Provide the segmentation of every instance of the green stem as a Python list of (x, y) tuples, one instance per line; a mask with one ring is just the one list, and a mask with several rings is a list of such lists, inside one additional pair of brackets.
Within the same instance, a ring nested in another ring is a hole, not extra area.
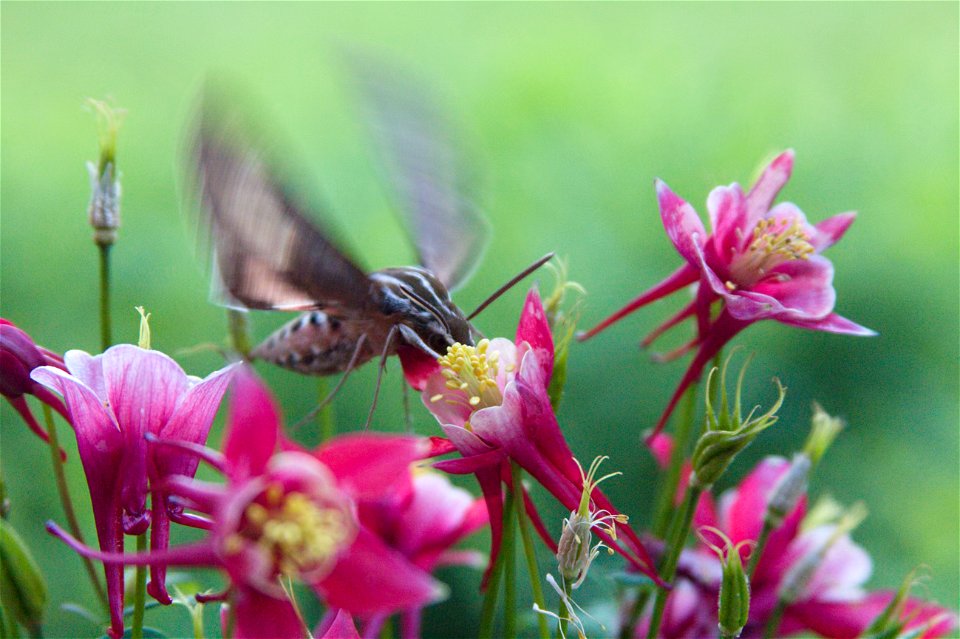
[[(673, 515), (676, 511), (674, 501), (684, 462), (686, 459), (696, 414), (696, 399), (698, 384), (694, 383), (686, 390), (677, 416), (675, 437), (669, 464), (657, 494), (653, 532), (656, 537), (663, 539), (666, 535)], [(628, 639), (634, 637), (636, 625), (649, 599), (650, 591), (647, 587), (642, 587), (631, 608), (627, 623), (622, 626), (619, 635), (620, 639)]]
[(652, 534), (661, 539), (665, 536), (674, 510), (674, 501), (693, 428), (697, 389), (697, 384), (693, 384), (686, 390), (676, 425), (676, 432), (669, 465), (657, 498), (656, 516)]
[(773, 528), (769, 521), (764, 521), (763, 527), (755, 547), (752, 549), (746, 573), (748, 577), (752, 580), (754, 572), (756, 568), (763, 550), (768, 540)]
[[(331, 440), (336, 434), (336, 426), (333, 417), (333, 407), (332, 402), (328, 402), (317, 415), (317, 421), (320, 432), (321, 441), (324, 442)], [(318, 397), (321, 402), (325, 400), (329, 393), (329, 385), (326, 377), (320, 377), (318, 380)]]
[(571, 587), (567, 580), (562, 579), (563, 590), (565, 596), (561, 598), (559, 605), (558, 612), (559, 617), (557, 639), (562, 639), (566, 637), (566, 633), (569, 615), (570, 612), (566, 603), (569, 598)]
[(777, 604), (770, 617), (764, 631), (763, 639), (772, 639), (776, 637), (785, 612), (787, 602), (782, 599), (778, 599)]
[[(691, 485), (688, 489), (682, 508), (675, 519), (665, 551), (665, 555), (659, 568), (659, 573), (662, 579), (668, 582), (673, 579), (679, 559), (687, 537), (699, 497), (703, 491), (702, 487)], [(660, 588), (657, 592), (654, 608), (647, 635), (647, 639), (654, 639), (658, 633), (669, 591), (665, 588)]]
[[(131, 639), (143, 639), (143, 626), (145, 606), (147, 570), (145, 566), (137, 566), (135, 573), (135, 584), (133, 617), (131, 631)], [(147, 550), (147, 534), (144, 533), (136, 536), (136, 547), (138, 556)]]
[(104, 351), (112, 345), (112, 329), (110, 305), (110, 254), (111, 244), (98, 244), (99, 249), (100, 277), (100, 317), (101, 339), (101, 347)]
[(247, 316), (245, 312), (234, 309), (227, 309), (229, 339), (230, 338), (231, 347), (245, 359), (249, 357), (251, 346), (250, 342)]
[(503, 547), (501, 551), (504, 556), (504, 624), (503, 633), (505, 637), (516, 637), (516, 631), (516, 552), (515, 535), (517, 510), (522, 499), (522, 494), (515, 490), (511, 492), (512, 497), (510, 507), (505, 510), (504, 519)]
[[(482, 608), (478, 635), (479, 639), (487, 639), (493, 636), (493, 621), (505, 559), (504, 553), (501, 549), (489, 578)], [(505, 500), (504, 509), (504, 519), (509, 522), (508, 513), (513, 509), (513, 493), (508, 493)], [(506, 541), (506, 531), (508, 527), (505, 526), (502, 546)]]
[[(48, 443), (56, 484), (62, 507), (64, 511), (71, 534), (83, 545), (84, 541), (72, 502), (64, 471), (56, 427), (53, 416), (52, 409), (46, 404), (42, 404), (48, 438)], [(98, 598), (105, 611), (109, 611), (107, 596), (98, 578), (96, 570), (90, 558), (82, 557), (84, 566)]]
[[(545, 601), (531, 533), (528, 524), (522, 489), (522, 471), (516, 463), (512, 461), (511, 465), (512, 481), (518, 499), (517, 514), (517, 519), (532, 590), (534, 601), (541, 610), (545, 610)], [(550, 634), (546, 615), (538, 614), (537, 619), (540, 639), (549, 639)]]
[(192, 620), (193, 636), (194, 639), (204, 639), (203, 605), (204, 604), (197, 604), (197, 608), (191, 611)]

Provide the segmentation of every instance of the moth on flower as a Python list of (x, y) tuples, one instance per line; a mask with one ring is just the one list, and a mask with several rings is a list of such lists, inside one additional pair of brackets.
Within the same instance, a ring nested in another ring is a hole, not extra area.
[[(248, 355), (303, 374), (326, 375), (348, 371), (378, 356), (382, 367), (389, 355), (398, 354), (410, 381), (416, 384), (418, 367), (441, 356), (452, 343), (474, 345), (478, 334), (469, 321), (476, 312), (468, 316), (451, 300), (450, 293), (466, 280), (480, 258), (488, 235), (487, 224), (480, 214), (449, 124), (430, 98), (430, 92), (395, 70), (378, 68), (359, 58), (351, 64), (372, 128), (417, 251), (419, 266), (387, 268), (367, 273), (303, 209), (278, 177), (263, 140), (256, 140), (232, 99), (221, 98), (211, 89), (204, 94), (196, 127), (193, 162), (202, 220), (210, 229), (217, 293), (225, 305), (237, 308), (306, 311), (277, 330)], [(547, 261), (553, 254), (544, 257), (518, 276), (516, 281)]]

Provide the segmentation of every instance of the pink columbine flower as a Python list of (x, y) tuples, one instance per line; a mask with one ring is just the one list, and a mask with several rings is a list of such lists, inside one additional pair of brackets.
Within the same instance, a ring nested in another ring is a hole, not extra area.
[(79, 552), (110, 564), (165, 566), (170, 565), (216, 566), (229, 576), (235, 637), (305, 637), (303, 624), (281, 586), (281, 577), (295, 578), (311, 585), (329, 607), (358, 615), (377, 615), (425, 605), (443, 596), (444, 587), (356, 519), (357, 504), (383, 497), (403, 487), (411, 463), (431, 453), (431, 442), (422, 438), (366, 434), (341, 436), (309, 452), (287, 442), (279, 452), (280, 422), (278, 410), (265, 387), (245, 368), (234, 377), (223, 455), (209, 449), (170, 442), (156, 442), (201, 456), (225, 473), (226, 485), (204, 483), (183, 475), (167, 478), (164, 489), (180, 503), (204, 516), (211, 534), (198, 543), (138, 555), (98, 552), (82, 547), (54, 525), (47, 526)]
[[(809, 632), (835, 639), (852, 639), (861, 635), (892, 599), (895, 593), (886, 591), (867, 593), (863, 588), (873, 569), (869, 555), (845, 533), (837, 534), (837, 523), (805, 521), (806, 498), (800, 500), (780, 525), (771, 532), (752, 577), (749, 618), (742, 637), (760, 637), (788, 583), (803, 568), (802, 564), (818, 551), (825, 549), (814, 569), (799, 580), (784, 613), (778, 636)], [(740, 549), (742, 559), (746, 564), (753, 542), (759, 538), (770, 496), (779, 479), (788, 471), (791, 462), (779, 457), (769, 457), (761, 462), (739, 485), (723, 494), (717, 503), (707, 492), (700, 503), (693, 523), (701, 532), (716, 528)], [(716, 604), (721, 574), (719, 562), (706, 543), (683, 552), (678, 569), (680, 577), (668, 601), (660, 636), (668, 639), (716, 634)], [(942, 608), (909, 599), (904, 607), (908, 628), (917, 629), (929, 624), (922, 636), (931, 639), (948, 635), (956, 626), (956, 617)], [(637, 636), (645, 636), (645, 623), (640, 623)]]
[[(659, 433), (685, 389), (700, 377), (704, 367), (729, 340), (746, 327), (759, 320), (770, 319), (792, 326), (841, 334), (874, 335), (873, 331), (833, 313), (836, 297), (833, 285), (833, 264), (820, 253), (838, 241), (852, 223), (856, 213), (843, 213), (811, 225), (798, 207), (790, 202), (772, 203), (792, 173), (794, 154), (790, 149), (773, 160), (746, 195), (737, 183), (715, 188), (706, 201), (713, 232), (707, 233), (694, 208), (658, 180), (656, 188), (661, 216), (669, 238), (686, 262), (680, 268), (579, 338), (589, 338), (635, 310), (697, 282), (695, 299), (656, 329), (642, 343), (647, 346), (665, 331), (690, 317), (696, 317), (699, 332), (691, 342), (666, 357), (674, 358), (696, 348), (694, 357), (652, 434)], [(712, 306), (721, 301), (722, 309), (714, 318)]]
[[(539, 295), (535, 289), (527, 295), (514, 341), (501, 338), (481, 341), (476, 347), (454, 344), (439, 361), (441, 367), (424, 382), (423, 401), (440, 423), (446, 435), (462, 457), (437, 463), (437, 467), (450, 473), (474, 473), (477, 478), (486, 501), (492, 529), (491, 567), (499, 551), (502, 531), (503, 501), (501, 482), (510, 483), (510, 460), (514, 461), (542, 485), (570, 511), (579, 508), (583, 479), (580, 468), (562, 434), (547, 393), (554, 365), (554, 341)], [(631, 528), (626, 527), (622, 543), (601, 532), (606, 544), (623, 555), (638, 569), (659, 581), (644, 546)], [(596, 507), (614, 516), (619, 513), (599, 489), (592, 492)], [(524, 499), (536, 527), (555, 552), (556, 545), (546, 533), (530, 501)]]
[[(460, 565), (483, 567), (484, 559), (478, 552), (453, 550), (458, 542), (487, 524), (488, 520), (484, 499), (472, 497), (466, 490), (452, 485), (445, 476), (424, 468), (416, 468), (409, 471), (394, 490), (374, 498), (367, 498), (357, 502), (357, 516), (360, 524), (384, 540), (416, 566), (430, 573), (440, 566)], [(405, 639), (415, 639), (420, 636), (421, 607), (417, 606), (400, 611), (400, 636)], [(363, 636), (377, 637), (388, 615), (381, 613), (367, 618), (363, 627)]]
[[(42, 366), (52, 366), (63, 369), (64, 365), (62, 357), (35, 344), (28, 334), (6, 319), (0, 317), (0, 395), (4, 396), (21, 416), (29, 428), (44, 441), (48, 441), (48, 435), (35, 419), (26, 400), (25, 395), (32, 395), (58, 412), (69, 421), (69, 417), (66, 408), (59, 398), (44, 387), (31, 379), (30, 374), (35, 368)], [(65, 458), (63, 451), (60, 455)]]
[[(156, 449), (147, 442), (147, 435), (194, 444), (204, 443), (232, 371), (232, 366), (216, 371), (203, 380), (187, 375), (176, 362), (163, 353), (126, 344), (114, 346), (96, 357), (75, 349), (64, 355), (64, 367), (42, 366), (32, 370), (32, 380), (63, 396), (76, 434), (79, 454), (88, 483), (100, 547), (105, 552), (118, 552), (123, 550), (123, 532), (140, 535), (150, 526), (152, 514), (151, 547), (166, 548), (169, 535), (169, 518), (178, 519), (183, 509), (168, 501), (157, 487), (160, 479), (172, 475), (194, 475), (198, 462), (196, 456), (170, 449)], [(123, 633), (123, 577), (121, 565), (109, 565), (105, 570), (111, 613), (111, 632), (117, 636)], [(164, 568), (157, 566), (151, 573), (150, 593), (165, 604), (171, 602), (164, 588)], [(151, 514), (146, 507), (148, 484), (154, 492)]]

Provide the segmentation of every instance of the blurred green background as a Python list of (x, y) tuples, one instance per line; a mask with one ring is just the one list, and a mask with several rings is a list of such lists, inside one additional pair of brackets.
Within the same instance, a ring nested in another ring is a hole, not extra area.
[[(97, 256), (85, 218), (89, 188), (84, 162), (97, 156), (94, 118), (81, 107), (86, 97), (110, 97), (127, 110), (117, 157), (123, 177), (123, 227), (113, 255), (115, 340), (136, 341), (138, 303), (153, 313), (154, 346), (170, 353), (224, 339), (224, 313), (208, 302), (208, 285), (190, 222), (181, 210), (182, 152), (186, 119), (204, 76), (229, 73), (263, 103), (312, 194), (329, 206), (328, 222), (369, 269), (412, 261), (338, 61), (339, 46), (359, 46), (404, 66), (438, 89), (448, 110), (466, 133), (494, 237), (481, 266), (456, 299), (468, 310), (533, 258), (553, 249), (569, 260), (571, 276), (587, 288), (583, 325), (594, 323), (680, 264), (660, 225), (652, 185), (658, 176), (705, 214), (705, 196), (714, 185), (750, 181), (763, 160), (789, 146), (798, 152), (794, 177), (783, 194), (816, 220), (847, 209), (861, 212), (847, 237), (827, 254), (836, 265), (837, 311), (880, 332), (879, 338), (861, 339), (800, 331), (769, 322), (752, 327), (735, 341), (755, 353), (747, 400), (770, 403), (774, 374), (790, 388), (782, 419), (736, 462), (725, 483), (735, 481), (761, 456), (795, 450), (806, 435), (812, 399), (850, 423), (819, 470), (811, 489), (848, 503), (865, 499), (872, 513), (854, 536), (875, 558), (871, 587), (893, 587), (914, 565), (928, 565), (928, 597), (955, 608), (958, 598), (958, 5), (954, 3), (871, 4), (40, 4), (2, 3), (2, 312), (50, 348), (97, 350)], [(638, 524), (648, 520), (655, 482), (654, 467), (639, 443), (639, 433), (653, 424), (686, 364), (656, 365), (636, 347), (640, 337), (680, 305), (678, 298), (648, 308), (573, 351), (561, 420), (574, 452), (584, 461), (604, 452), (624, 475), (605, 487)], [(45, 519), (63, 520), (48, 471), (48, 454), (3, 403), (2, 463), (13, 506), (11, 520), (32, 546), (49, 579), (52, 603), (46, 630), (50, 636), (92, 635), (99, 627), (55, 607), (68, 600), (94, 605), (77, 559), (41, 531)], [(462, 570), (440, 573), (453, 587), (451, 599), (428, 610), (428, 630), (457, 637), (476, 625), (478, 574)], [(292, 419), (307, 412), (317, 394), (316, 381), (260, 366)], [(356, 428), (367, 411), (374, 372), (370, 366), (349, 383), (334, 408), (340, 429)], [(477, 320), (487, 335), (512, 335), (525, 287), (518, 287)], [(375, 428), (402, 429), (398, 368), (391, 364)], [(148, 623), (182, 634), (190, 630), (185, 611), (149, 611)], [(187, 372), (204, 375), (220, 364), (215, 355), (178, 355)], [(580, 598), (595, 605), (613, 588), (598, 570)], [(259, 338), (288, 317), (261, 313), (251, 317)], [(68, 473), (79, 497), (85, 489), (74, 446)], [(563, 512), (540, 495), (548, 521), (558, 531)], [(419, 432), (439, 432), (424, 410), (414, 411)], [(690, 329), (681, 329), (661, 346), (677, 345)], [(471, 544), (485, 549), (485, 534)]]

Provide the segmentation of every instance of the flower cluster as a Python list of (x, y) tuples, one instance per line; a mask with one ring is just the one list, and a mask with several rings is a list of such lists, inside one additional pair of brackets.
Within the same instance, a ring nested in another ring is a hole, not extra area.
[[(662, 220), (684, 266), (584, 336), (591, 336), (633, 310), (693, 284), (694, 299), (644, 340), (645, 345), (686, 318), (696, 320), (696, 337), (669, 357), (697, 351), (659, 420), (644, 440), (661, 469), (659, 504), (649, 533), (640, 531), (599, 486), (621, 472), (599, 473), (605, 454), (581, 466), (556, 414), (565, 381), (575, 314), (560, 308), (570, 283), (561, 281), (545, 308), (536, 286), (526, 295), (514, 336), (459, 343), (448, 333), (445, 353), (403, 342), (396, 346), (406, 380), (439, 425), (429, 436), (361, 431), (326, 435), (318, 446), (307, 448), (285, 433), (277, 401), (248, 363), (231, 363), (201, 379), (187, 374), (171, 357), (149, 348), (149, 328), (144, 315), (140, 346), (118, 344), (97, 355), (74, 349), (61, 356), (42, 348), (14, 324), (0, 318), (0, 390), (31, 430), (49, 443), (55, 471), (63, 478), (52, 412), (71, 424), (89, 492), (98, 547), (83, 541), (62, 491), (70, 532), (50, 520), (45, 527), (85, 559), (95, 587), (101, 584), (90, 560), (103, 563), (110, 637), (127, 636), (125, 567), (136, 567), (131, 635), (142, 633), (145, 591), (161, 604), (175, 603), (166, 586), (169, 567), (213, 569), (223, 590), (195, 595), (195, 602), (219, 604), (223, 637), (295, 639), (422, 636), (422, 610), (448, 596), (437, 570), (448, 566), (482, 568), (480, 636), (518, 636), (529, 619), (541, 638), (574, 634), (586, 639), (592, 617), (572, 597), (590, 588), (594, 565), (617, 561), (617, 601), (619, 636), (675, 639), (776, 637), (801, 633), (836, 638), (945, 638), (958, 627), (955, 613), (911, 595), (909, 579), (898, 591), (868, 589), (872, 559), (850, 536), (866, 511), (822, 501), (808, 508), (809, 480), (844, 423), (816, 405), (808, 443), (790, 459), (768, 456), (732, 488), (715, 497), (714, 487), (728, 482), (742, 451), (776, 423), (787, 391), (776, 379), (777, 398), (768, 409), (742, 410), (745, 365), (729, 395), (726, 363), (709, 371), (699, 420), (692, 386), (724, 345), (747, 326), (764, 318), (807, 329), (858, 335), (872, 332), (834, 313), (833, 265), (820, 254), (843, 236), (855, 217), (848, 212), (811, 225), (793, 203), (773, 203), (792, 171), (794, 153), (787, 151), (774, 160), (746, 194), (737, 184), (713, 190), (707, 201), (712, 230), (708, 234), (692, 207), (659, 181), (657, 193)], [(2, 521), (0, 577), (6, 591), (0, 601), (0, 634), (15, 636), (17, 623), (39, 634), (47, 591), (23, 541)], [(110, 160), (101, 163), (92, 210), (115, 207), (120, 192)], [(517, 601), (517, 538), (523, 545), (532, 601)], [(223, 444), (214, 447), (206, 441), (223, 398), (230, 391)], [(662, 430), (678, 401), (689, 390), (690, 406), (671, 435)], [(489, 525), (489, 557), (460, 544)], [(546, 521), (536, 503), (553, 499), (570, 516)], [(200, 530), (189, 543), (170, 544), (173, 526)], [(115, 239), (115, 215), (98, 229), (104, 247)], [(539, 567), (534, 531), (549, 552), (550, 568)], [(28, 402), (43, 403), (48, 429), (40, 427)], [(139, 537), (137, 552), (124, 551), (125, 534)], [(450, 475), (477, 482), (475, 491), (453, 484)], [(560, 602), (549, 605), (540, 576), (550, 585)], [(208, 465), (217, 480), (197, 479), (200, 463)], [(501, 587), (504, 601), (501, 628), (495, 620)], [(367, 335), (359, 338), (350, 367), (356, 362)], [(320, 605), (300, 606), (304, 591)]]
[[(845, 518), (819, 509), (807, 510), (806, 499), (802, 497), (782, 522), (770, 534), (762, 550), (753, 548), (761, 534), (771, 495), (790, 468), (790, 461), (780, 457), (769, 457), (761, 461), (739, 484), (716, 499), (705, 492), (694, 517), (694, 526), (702, 531), (700, 545), (684, 550), (681, 557), (678, 580), (669, 598), (659, 637), (675, 639), (716, 635), (718, 619), (717, 603), (723, 580), (723, 561), (714, 550), (714, 540), (724, 539), (746, 565), (752, 551), (760, 551), (749, 585), (749, 615), (742, 627), (743, 637), (780, 636), (805, 632), (836, 639), (861, 637), (897, 595), (890, 591), (867, 592), (863, 587), (873, 571), (869, 554), (851, 540)], [(898, 611), (906, 631), (917, 631), (916, 636), (931, 639), (950, 636), (958, 618), (946, 609), (914, 599), (906, 599)], [(646, 637), (646, 621), (638, 625), (636, 637)], [(780, 617), (779, 626), (764, 636), (772, 621)]]

